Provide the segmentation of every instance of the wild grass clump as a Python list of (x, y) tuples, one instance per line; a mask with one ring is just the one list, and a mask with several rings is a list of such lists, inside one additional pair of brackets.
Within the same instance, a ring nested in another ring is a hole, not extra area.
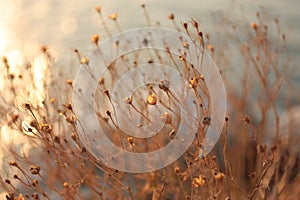
[[(147, 111), (150, 106), (160, 105), (170, 111), (162, 113), (161, 118), (167, 123), (161, 132), (146, 140), (128, 136), (118, 129), (118, 124), (114, 116), (114, 106), (111, 100), (110, 89), (125, 71), (143, 63), (171, 63), (181, 71), (196, 95), (207, 100), (198, 101), (201, 111), (201, 121), (195, 138), (189, 149), (174, 163), (162, 169), (144, 174), (130, 174), (109, 168), (90, 153), (82, 143), (76, 127), (76, 118), (71, 100), (73, 81), (55, 62), (48, 47), (42, 45), (41, 53), (38, 57), (45, 68), (42, 74), (42, 81), (38, 79), (37, 62), (29, 62), (19, 67), (19, 73), (11, 71), (10, 61), (4, 56), (2, 60), (1, 75), (5, 83), (0, 98), (1, 149), (2, 155), (0, 181), (3, 194), (8, 200), (23, 199), (228, 199), (297, 199), (299, 195), (299, 149), (297, 145), (300, 136), (297, 123), (292, 123), (294, 115), (285, 115), (287, 119), (282, 119), (284, 110), (287, 114), (293, 107), (291, 100), (294, 91), (289, 81), (290, 69), (290, 58), (286, 41), (288, 37), (281, 30), (278, 19), (271, 20), (264, 12), (257, 12), (256, 22), (235, 22), (223, 16), (216, 17), (224, 27), (220, 36), (201, 32), (201, 26), (195, 18), (188, 22), (178, 23), (175, 14), (166, 14), (166, 20), (170, 20), (176, 30), (184, 32), (196, 40), (209, 52), (216, 62), (226, 86), (228, 110), (223, 130), (217, 146), (206, 156), (200, 159), (199, 152), (202, 147), (206, 129), (210, 124), (210, 114), (209, 101), (210, 97), (206, 87), (205, 78), (198, 73), (192, 74), (192, 66), (187, 63), (183, 54), (178, 57), (171, 55), (167, 48), (165, 52), (147, 50), (123, 56), (107, 67), (106, 78), (100, 79), (95, 97), (98, 101), (95, 106), (99, 121), (112, 142), (127, 151), (139, 152), (152, 151), (158, 149), (173, 139), (180, 120), (179, 102), (176, 95), (169, 91), (169, 77), (156, 85), (147, 85), (143, 89), (148, 92), (144, 99), (136, 93), (123, 99), (142, 124), (152, 122)], [(122, 31), (119, 22), (120, 18), (116, 12), (106, 18), (102, 13), (102, 7), (95, 7), (107, 35), (111, 35), (106, 19), (113, 21), (117, 30)], [(89, 60), (76, 49), (74, 59), (78, 59), (78, 64), (89, 66)], [(91, 41), (96, 48), (102, 39), (100, 35), (96, 34), (91, 37)], [(145, 14), (147, 25), (151, 26), (151, 18), (145, 5), (141, 5)], [(291, 122), (284, 125), (283, 121)]]

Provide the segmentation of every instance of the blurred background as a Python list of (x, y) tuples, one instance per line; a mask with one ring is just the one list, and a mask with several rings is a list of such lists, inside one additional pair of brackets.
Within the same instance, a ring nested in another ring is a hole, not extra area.
[[(77, 48), (84, 53), (87, 53), (92, 46), (90, 42), (90, 36), (97, 33), (103, 38), (107, 37), (95, 10), (95, 6), (101, 6), (104, 19), (109, 20), (107, 15), (117, 12), (120, 26), (124, 30), (131, 28), (147, 26), (143, 11), (140, 7), (143, 3), (147, 5), (147, 9), (151, 18), (151, 22), (154, 26), (158, 20), (162, 27), (172, 27), (172, 22), (166, 18), (170, 13), (174, 13), (177, 22), (188, 21), (193, 17), (197, 18), (200, 22), (201, 27), (203, 31), (213, 34), (216, 24), (212, 16), (217, 13), (240, 19), (244, 18), (253, 21), (257, 21), (254, 14), (263, 6), (269, 15), (276, 17), (280, 20), (282, 28), (288, 37), (288, 43), (289, 49), (295, 59), (295, 63), (299, 63), (298, 55), (300, 51), (300, 26), (298, 22), (300, 15), (298, 10), (300, 2), (296, 0), (247, 0), (243, 1), (225, 0), (193, 0), (177, 1), (167, 0), (163, 1), (157, 0), (146, 1), (130, 0), (126, 1), (108, 0), (75, 0), (71, 1), (67, 0), (48, 0), (44, 1), (28, 0), (0, 0), (0, 56), (7, 55), (9, 58), (14, 57), (16, 62), (22, 62), (25, 57), (29, 59), (36, 55), (41, 44), (45, 44), (51, 48), (51, 53), (60, 61), (66, 61), (70, 60), (66, 56), (72, 55), (73, 48)], [(114, 24), (108, 22), (107, 24), (112, 31), (116, 31)]]

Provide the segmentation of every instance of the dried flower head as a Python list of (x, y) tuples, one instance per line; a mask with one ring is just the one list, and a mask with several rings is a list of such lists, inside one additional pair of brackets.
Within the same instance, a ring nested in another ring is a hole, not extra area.
[(112, 13), (114, 14), (110, 14), (109, 17), (110, 19), (116, 21), (118, 16), (118, 14), (116, 13)]
[(225, 174), (220, 172), (216, 173), (214, 177), (217, 181), (222, 182), (225, 177)]
[(89, 62), (89, 61), (86, 57), (82, 57), (80, 61), (81, 64), (88, 64)]
[(127, 140), (130, 145), (133, 145), (134, 143), (134, 141), (132, 137), (128, 137)]
[(156, 95), (152, 93), (153, 94), (149, 94), (147, 98), (147, 103), (150, 105), (156, 105), (157, 101), (157, 96)]
[(258, 26), (257, 24), (252, 22), (251, 25), (251, 27), (255, 30), (257, 30)]
[(174, 20), (174, 14), (172, 13), (167, 17), (171, 20)]
[(214, 50), (215, 50), (213, 45), (208, 45), (208, 49), (212, 52), (214, 52)]
[(205, 125), (210, 125), (211, 121), (211, 117), (210, 116), (206, 116), (202, 119), (202, 123)]
[(174, 171), (176, 172), (174, 173), (180, 173), (180, 168), (179, 167), (175, 167)]
[(72, 105), (69, 101), (68, 103), (65, 103), (64, 106), (66, 109), (71, 110), (72, 110)]
[(14, 166), (18, 166), (18, 165), (15, 161), (11, 161), (10, 160), (9, 165)]
[(2, 58), (2, 62), (6, 65), (8, 65), (8, 61), (7, 57), (3, 56)]
[(99, 39), (100, 38), (98, 34), (94, 34), (96, 35), (91, 36), (91, 41), (97, 45), (98, 45)]
[(44, 45), (41, 45), (40, 48), (43, 53), (46, 53), (48, 49), (48, 47)]
[(196, 88), (198, 85), (198, 78), (196, 77), (195, 77), (191, 78), (191, 80), (189, 82), (189, 88)]
[(199, 187), (204, 186), (206, 182), (206, 177), (202, 175), (199, 175), (199, 177), (194, 178), (192, 183), (194, 187), (198, 188)]
[(176, 129), (175, 131), (174, 129), (169, 132), (169, 137), (171, 140), (175, 138), (176, 134)]
[(100, 7), (102, 6), (96, 6), (95, 8), (96, 12), (101, 13), (102, 8)]
[(122, 100), (127, 104), (132, 104), (133, 99), (131, 94), (129, 97), (126, 97)]
[(170, 81), (166, 80), (161, 80), (159, 84), (159, 88), (165, 91), (168, 91), (170, 86)]
[(68, 84), (71, 86), (72, 86), (73, 82), (71, 79), (67, 79), (66, 82)]
[(54, 104), (55, 100), (55, 98), (50, 98), (50, 100), (49, 100), (51, 104)]
[(51, 124), (40, 124), (41, 130), (42, 131), (45, 133), (49, 133), (47, 134), (51, 133), (53, 128)]
[(256, 150), (257, 148), (257, 153), (265, 153), (266, 152), (266, 148), (267, 148), (266, 144), (261, 144), (257, 145), (257, 146)]
[(30, 170), (31, 174), (36, 175), (38, 175), (40, 172), (40, 166), (36, 165), (32, 165), (31, 167), (30, 165)]

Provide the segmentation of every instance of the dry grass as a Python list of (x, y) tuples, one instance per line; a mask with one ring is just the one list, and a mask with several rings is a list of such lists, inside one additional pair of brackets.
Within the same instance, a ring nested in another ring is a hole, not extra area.
[[(293, 105), (291, 101), (294, 92), (289, 82), (290, 66), (290, 59), (286, 43), (287, 36), (280, 31), (278, 19), (271, 20), (262, 12), (257, 14), (257, 22), (253, 23), (246, 22), (236, 23), (220, 16), (224, 32), (217, 39), (201, 33), (196, 20), (178, 25), (174, 14), (166, 15), (166, 20), (171, 20), (176, 30), (182, 30), (202, 43), (219, 65), (226, 87), (229, 107), (223, 131), (218, 143), (211, 153), (203, 158), (199, 158), (198, 154), (205, 131), (205, 126), (199, 126), (194, 142), (188, 150), (179, 160), (167, 167), (150, 173), (140, 174), (130, 174), (108, 168), (89, 153), (82, 144), (75, 126), (76, 118), (71, 105), (72, 82), (54, 61), (48, 48), (43, 45), (41, 55), (47, 64), (45, 79), (42, 88), (44, 100), (39, 100), (32, 63), (24, 66), (18, 66), (23, 70), (21, 75), (10, 72), (10, 62), (3, 56), (1, 69), (4, 73), (5, 87), (1, 93), (0, 102), (1, 126), (7, 128), (0, 134), (12, 134), (17, 138), (6, 144), (2, 138), (2, 152), (6, 156), (0, 176), (1, 188), (7, 192), (6, 198), (10, 200), (15, 199), (228, 199), (299, 199), (299, 163), (299, 135), (297, 123), (292, 123), (293, 115), (287, 115), (286, 120), (291, 123), (282, 124), (282, 110), (289, 112)], [(141, 152), (157, 149), (168, 141), (172, 131), (180, 119), (175, 119), (160, 132), (161, 136), (154, 137), (145, 143), (142, 139), (130, 138), (118, 131), (111, 115), (112, 110), (101, 110), (99, 106), (99, 122), (105, 126), (106, 133), (114, 143), (129, 151)], [(173, 58), (168, 54), (161, 52), (145, 51), (140, 61), (134, 56), (123, 57), (109, 66), (108, 76), (117, 73), (120, 65), (131, 67), (138, 64), (148, 62), (176, 62), (179, 68), (191, 70), (182, 58)], [(114, 84), (115, 80), (107, 81), (103, 80), (98, 82), (100, 89), (97, 98), (109, 105), (109, 93), (105, 89)], [(151, 87), (152, 93), (167, 101), (176, 102), (176, 97), (167, 94), (162, 88)], [(206, 91), (205, 82), (200, 78), (200, 74), (194, 74), (198, 82), (190, 82), (196, 88), (194, 92)], [(139, 112), (146, 113), (148, 103), (138, 99), (133, 104)], [(101, 7), (96, 7), (97, 11), (108, 35), (111, 33), (101, 12)], [(120, 32), (118, 15), (114, 13), (109, 16)], [(88, 61), (75, 49), (80, 63), (88, 65)], [(101, 38), (94, 34), (91, 41), (96, 45)], [(147, 23), (151, 23), (150, 16), (143, 4)], [(156, 97), (150, 96), (147, 102), (155, 104)], [(187, 80), (194, 78), (188, 75)], [(231, 46), (233, 50), (226, 51)], [(234, 63), (238, 59), (238, 65)], [(204, 110), (202, 116), (206, 116)]]

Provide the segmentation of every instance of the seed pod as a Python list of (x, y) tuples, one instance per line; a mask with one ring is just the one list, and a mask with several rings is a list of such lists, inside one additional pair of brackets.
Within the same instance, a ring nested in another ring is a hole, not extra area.
[(31, 167), (30, 165), (30, 170), (31, 174), (36, 175), (40, 173), (40, 166), (36, 166), (32, 165)]
[(202, 121), (203, 124), (206, 125), (210, 125), (211, 121), (211, 117), (209, 116), (205, 116)]
[(128, 96), (130, 97), (126, 97), (122, 100), (127, 104), (132, 104), (133, 99), (132, 96)]
[(199, 187), (204, 186), (204, 185), (206, 182), (206, 177), (201, 175), (199, 175), (199, 177), (194, 178), (192, 183), (194, 187)]
[(100, 36), (96, 34), (91, 37), (92, 42), (96, 44), (97, 45), (98, 45), (99, 37)]
[(176, 134), (176, 129), (175, 131), (174, 129), (170, 131), (169, 136), (169, 137), (171, 140), (175, 138)]
[(167, 80), (161, 80), (159, 84), (159, 88), (165, 91), (169, 90), (170, 84), (171, 83)]
[(157, 96), (156, 95), (152, 93), (153, 94), (149, 94), (147, 98), (147, 103), (150, 105), (156, 105), (157, 101)]
[(109, 17), (111, 19), (115, 21), (117, 20), (118, 14), (116, 13), (112, 13), (114, 14), (110, 14)]

